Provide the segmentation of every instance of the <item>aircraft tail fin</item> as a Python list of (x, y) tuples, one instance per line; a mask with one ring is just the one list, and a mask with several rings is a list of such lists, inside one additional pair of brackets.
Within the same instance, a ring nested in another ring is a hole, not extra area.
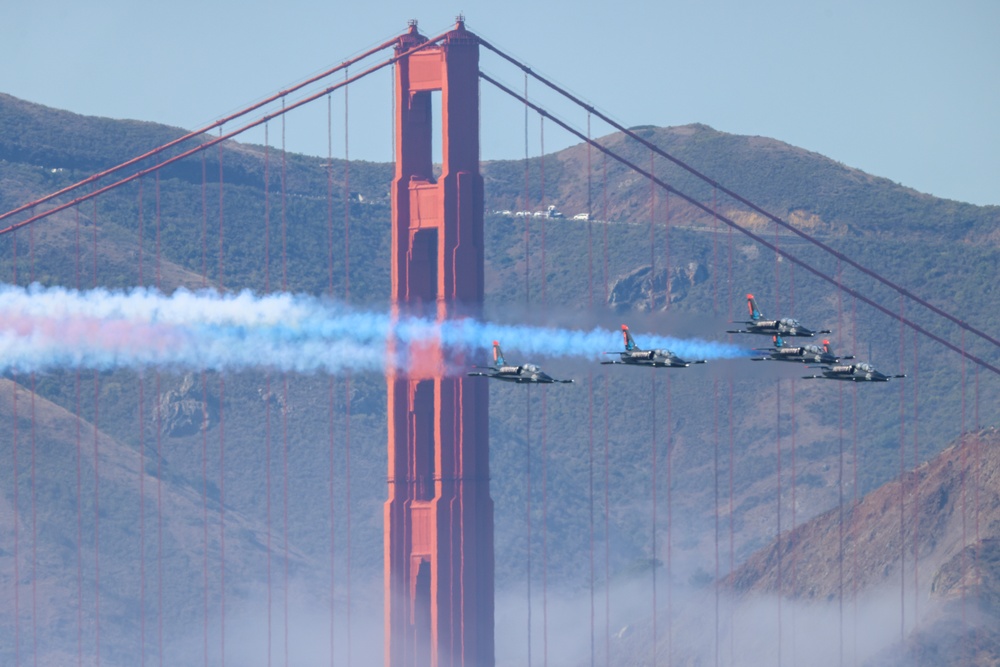
[(829, 340), (824, 340), (823, 343), (823, 348), (826, 353), (830, 354), (834, 354)]
[(493, 353), (494, 365), (497, 367), (502, 367), (505, 363), (504, 358), (499, 343), (495, 340), (493, 343)]
[(628, 351), (637, 350), (638, 348), (634, 341), (627, 325), (623, 324), (621, 326), (622, 331), (625, 350)]
[(755, 321), (761, 319), (762, 315), (758, 308), (753, 294), (747, 294), (747, 303), (749, 312), (751, 319)]
[(784, 346), (784, 342), (780, 335), (774, 335), (772, 338), (775, 348), (781, 348)]

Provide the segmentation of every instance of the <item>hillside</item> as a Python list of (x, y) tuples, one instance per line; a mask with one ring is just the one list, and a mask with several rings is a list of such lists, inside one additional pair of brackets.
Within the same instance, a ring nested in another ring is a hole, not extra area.
[[(901, 382), (864, 387), (801, 380), (802, 369), (732, 359), (661, 374), (571, 360), (532, 360), (578, 383), (558, 388), (491, 387), (491, 467), (496, 516), (498, 619), (498, 647), (521, 644), (528, 558), (537, 597), (543, 568), (552, 597), (567, 600), (566, 619), (587, 606), (578, 599), (588, 589), (589, 566), (579, 555), (594, 550), (598, 582), (644, 580), (669, 558), (673, 582), (706, 582), (741, 564), (776, 535), (838, 507), (838, 497), (858, 498), (900, 475), (899, 447), (905, 445), (907, 469), (923, 463), (975, 422), (991, 425), (1000, 392), (996, 379), (934, 343), (901, 333), (897, 322), (835, 293), (833, 288), (676, 200), (657, 199), (650, 228), (649, 183), (594, 159), (589, 177), (592, 221), (509, 218), (490, 214), (486, 221), (487, 315), (498, 321), (583, 328), (629, 323), (640, 345), (650, 332), (720, 341), (751, 290), (766, 313), (831, 328), (834, 346), (910, 376)], [(93, 446), (92, 423), (122, 488), (100, 495), (100, 571), (134, 570), (139, 478), (187, 500), (170, 505), (183, 562), (170, 571), (171, 597), (163, 599), (167, 627), (191, 625), (199, 655), (204, 606), (215, 624), (226, 595), (227, 629), (255, 651), (272, 631), (277, 652), (285, 618), (277, 605), (265, 634), (261, 598), (291, 594), (289, 625), (297, 646), (324, 646), (328, 608), (335, 607), (342, 634), (350, 562), (355, 617), (368, 619), (380, 650), (380, 598), (357, 593), (380, 584), (386, 441), (384, 378), (368, 374), (334, 378), (263, 373), (146, 374), (119, 371), (84, 377), (79, 408), (75, 372), (36, 377), (38, 401), (63, 427), (36, 426), (37, 452), (74, 450), (76, 413)], [(277, 149), (227, 142), (223, 149), (139, 182), (22, 231), (0, 240), (0, 277), (9, 282), (91, 286), (212, 286), (344, 295), (354, 304), (380, 310), (388, 297), (390, 165), (334, 160), (328, 177), (326, 160), (289, 154), (283, 191)], [(995, 283), (982, 277), (1000, 274), (1000, 210), (935, 199), (769, 138), (736, 136), (696, 126), (641, 129), (645, 136), (740, 193), (987, 332), (1000, 329)], [(151, 124), (81, 117), (0, 95), (0, 211), (64, 186), (183, 133)], [(76, 589), (75, 507), (93, 516), (89, 480), (78, 495), (75, 468), (56, 467), (32, 497), (25, 439), (31, 424), (19, 423), (18, 476), (21, 647), (28, 637), (27, 516), (35, 505), (45, 566), (37, 581), (53, 581), (53, 608), (69, 609)], [(527, 162), (530, 190), (524, 197), (525, 162), (485, 162), (487, 210), (558, 208), (570, 215), (587, 210), (587, 147), (577, 146)], [(141, 642), (133, 625), (142, 581), (123, 577), (116, 589), (131, 621), (102, 599), (102, 641), (113, 655), (134, 654)], [(717, 209), (835, 276), (837, 264), (719, 196)], [(75, 653), (77, 621), (71, 612), (47, 617), (38, 634), (51, 640), (53, 656)], [(222, 565), (221, 552), (204, 559), (204, 528), (215, 534), (226, 517), (226, 587), (201, 580)], [(899, 297), (845, 269), (841, 280), (896, 310)], [(658, 160), (656, 173), (707, 202), (713, 194)], [(955, 329), (907, 306), (907, 315), (958, 345), (962, 338)], [(650, 590), (613, 587), (615, 620)], [(613, 134), (600, 140), (645, 165), (649, 153)], [(190, 419), (164, 432), (153, 419), (158, 404)], [(150, 462), (159, 451), (164, 467), (140, 477), (135, 460), (139, 451)], [(0, 645), (10, 646), (18, 624), (9, 612), (0, 622)], [(4, 480), (6, 535), (11, 533), (14, 482)], [(294, 564), (289, 586), (279, 574), (286, 536)], [(1000, 354), (968, 337), (968, 350), (1000, 364)], [(11, 591), (12, 549), (4, 546), (1, 576)], [(13, 461), (12, 440), (0, 442), (0, 460)], [(95, 571), (83, 569), (83, 589), (95, 590)], [(18, 375), (18, 404), (23, 409), (28, 379)], [(838, 474), (841, 447), (850, 452), (843, 477)], [(0, 406), (12, 403), (8, 384), (0, 389)], [(155, 633), (147, 627), (145, 649), (152, 655)], [(358, 196), (343, 197), (345, 174)], [(207, 623), (214, 652), (220, 629)], [(518, 664), (518, 655), (498, 656), (500, 664)], [(272, 558), (260, 544), (271, 534)], [(155, 601), (146, 579), (150, 619)], [(342, 252), (349, 238), (350, 268)]]
[[(899, 664), (911, 664), (914, 659), (930, 665), (995, 664), (1000, 624), (997, 601), (1000, 588), (1000, 431), (994, 428), (965, 435), (928, 462), (868, 494), (856, 504), (835, 508), (784, 534), (772, 544), (751, 556), (726, 582), (746, 600), (771, 594), (822, 608), (846, 599), (850, 605), (871, 605), (873, 597), (902, 589), (895, 615), (905, 627), (907, 655), (899, 658)], [(877, 664), (889, 664), (885, 653), (877, 657)]]

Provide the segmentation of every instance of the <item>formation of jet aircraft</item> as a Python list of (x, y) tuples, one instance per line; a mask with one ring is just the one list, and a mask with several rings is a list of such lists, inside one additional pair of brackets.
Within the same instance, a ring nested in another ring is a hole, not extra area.
[[(755, 361), (782, 361), (809, 364), (808, 368), (820, 369), (821, 374), (802, 376), (806, 379), (824, 379), (859, 382), (886, 382), (894, 378), (905, 378), (905, 374), (888, 375), (879, 371), (868, 361), (845, 365), (841, 362), (855, 359), (854, 355), (839, 355), (834, 352), (828, 340), (824, 340), (822, 345), (787, 346), (782, 337), (812, 337), (818, 334), (831, 333), (830, 330), (810, 330), (791, 317), (774, 320), (764, 319), (752, 294), (747, 294), (747, 304), (751, 319), (744, 322), (746, 329), (730, 330), (726, 333), (771, 335), (774, 345), (770, 348), (755, 348), (754, 352), (763, 352), (763, 356), (750, 357)], [(635, 342), (627, 325), (621, 324), (624, 347), (622, 351), (604, 353), (619, 356), (617, 360), (600, 361), (601, 365), (628, 365), (661, 368), (682, 368), (697, 364), (705, 364), (706, 360), (686, 361), (667, 349), (642, 350)], [(469, 372), (468, 376), (480, 376), (509, 382), (542, 384), (555, 383), (570, 383), (574, 381), (554, 379), (534, 364), (510, 365), (505, 362), (499, 343), (493, 341), (493, 366), (476, 366), (483, 371)]]

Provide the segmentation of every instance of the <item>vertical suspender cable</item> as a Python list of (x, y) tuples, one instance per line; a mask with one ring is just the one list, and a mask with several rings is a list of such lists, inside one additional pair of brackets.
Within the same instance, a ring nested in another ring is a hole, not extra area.
[[(589, 583), (590, 605), (590, 667), (595, 667), (595, 533), (594, 510), (594, 425), (593, 421), (594, 395), (594, 374), (591, 370), (588, 374), (588, 501), (589, 511), (589, 558), (590, 572)], [(592, 207), (591, 203), (592, 179), (591, 146), (589, 142), (591, 115), (587, 113), (587, 215), (588, 263), (588, 304), (591, 311), (593, 310), (593, 274)]]
[[(99, 453), (98, 449), (99, 437), (98, 425), (99, 421), (99, 373), (95, 370), (93, 375), (94, 381), (94, 417), (93, 424), (94, 446), (94, 470), (95, 488), (94, 492), (95, 532), (94, 540), (95, 548), (95, 663), (100, 667), (100, 590), (99, 525)], [(98, 284), (97, 263), (98, 250), (97, 239), (97, 202), (95, 198), (93, 206), (94, 247), (93, 252), (93, 286), (96, 290)]]
[[(344, 438), (345, 460), (345, 505), (346, 527), (346, 589), (347, 667), (351, 667), (352, 663), (352, 529), (351, 502), (351, 388), (352, 374), (348, 371), (345, 378), (345, 431)], [(349, 87), (344, 87), (344, 158), (345, 162), (344, 179), (345, 251), (345, 301), (350, 302), (350, 206), (349, 175), (350, 171), (349, 144)], [(348, 72), (345, 68), (345, 79)]]
[[(16, 371), (11, 372), (12, 408), (13, 421), (12, 430), (12, 447), (14, 492), (13, 494), (14, 554), (14, 647), (15, 664), (20, 664), (20, 543), (19, 525), (20, 521), (19, 504), (19, 468), (17, 455), (18, 445), (18, 429), (17, 386)], [(17, 266), (17, 236), (15, 231), (12, 239), (13, 251), (13, 284), (18, 285)]]
[[(220, 664), (225, 667), (226, 594), (225, 583), (225, 430), (225, 378), (220, 372), (219, 381), (219, 526), (220, 594)], [(221, 142), (218, 146), (219, 170), (219, 258), (218, 279), (220, 292), (225, 289), (224, 254), (224, 177), (223, 146)]]
[[(272, 617), (273, 592), (272, 587), (272, 518), (271, 514), (272, 490), (271, 477), (272, 455), (271, 420), (271, 380), (269, 371), (265, 371), (265, 438), (266, 538), (267, 621), (266, 637), (267, 653), (266, 661), (267, 667), (271, 667), (273, 654)], [(270, 294), (270, 219), (269, 126), (265, 122), (264, 129), (265, 142), (264, 149), (264, 294)]]
[(527, 627), (527, 667), (531, 667), (532, 663), (532, 553), (532, 522), (531, 518), (532, 506), (531, 448), (531, 388), (529, 384), (526, 393), (525, 424), (526, 428), (525, 472), (526, 494), (526, 541), (527, 545), (526, 564)]
[(531, 216), (528, 205), (529, 195), (529, 158), (528, 135), (528, 76), (525, 72), (524, 81), (524, 97), (525, 101), (524, 116), (524, 190), (521, 211), (525, 223), (524, 236), (525, 280), (525, 302), (530, 304), (530, 226)]
[(652, 664), (657, 664), (657, 638), (658, 624), (657, 609), (658, 605), (657, 594), (657, 569), (658, 565), (657, 554), (657, 469), (657, 451), (658, 445), (656, 435), (656, 404), (657, 400), (655, 375), (651, 373), (651, 384), (652, 394), (651, 410), (652, 432), (651, 477), (652, 514), (651, 519), (651, 543), (652, 601)]
[(781, 528), (781, 437), (781, 381), (779, 378), (776, 382), (776, 440), (777, 480), (776, 543), (777, 566), (777, 663), (779, 667), (782, 663), (782, 606), (783, 584), (782, 559)]
[[(289, 540), (288, 486), (289, 480), (287, 424), (288, 373), (283, 371), (283, 394), (281, 414), (282, 442), (282, 475), (283, 485), (282, 496), (283, 518), (283, 601), (284, 633), (284, 659), (286, 667), (290, 664), (289, 659)], [(282, 277), (282, 290), (287, 292), (287, 163), (285, 114), (281, 116), (281, 172), (280, 177), (281, 199)], [(281, 106), (284, 108), (284, 98)]]
[(666, 440), (667, 444), (666, 457), (666, 502), (667, 506), (666, 567), (667, 591), (667, 665), (672, 664), (673, 658), (673, 591), (672, 552), (673, 530), (672, 483), (672, 458), (674, 447), (672, 436), (672, 394), (671, 379), (669, 374), (666, 379), (666, 399), (667, 419)]
[[(33, 663), (37, 667), (38, 661), (37, 619), (38, 612), (37, 603), (37, 523), (36, 450), (36, 423), (35, 404), (36, 380), (34, 370), (30, 374), (30, 382), (31, 386), (30, 401), (31, 430), (30, 441), (31, 524), (32, 538), (31, 565), (32, 649)], [(35, 283), (34, 237), (33, 226), (29, 226), (29, 284)]]
[[(83, 631), (83, 595), (82, 570), (83, 566), (82, 547), (83, 540), (82, 517), (82, 442), (81, 431), (82, 427), (81, 410), (81, 375), (78, 367), (75, 371), (75, 391), (76, 479), (77, 493), (76, 497), (77, 511), (77, 631), (78, 667), (82, 667), (83, 661), (82, 635)], [(75, 205), (75, 287), (79, 291), (81, 284), (80, 219), (79, 207)]]
[[(729, 428), (728, 439), (728, 513), (729, 553), (728, 572), (732, 573), (735, 569), (734, 489), (734, 449), (735, 445), (733, 409), (734, 383), (733, 373), (729, 372), (728, 377), (728, 422)], [(728, 227), (727, 235), (728, 247), (727, 276), (727, 320), (732, 321), (734, 317), (733, 310), (733, 262), (734, 240), (732, 227)], [(736, 603), (735, 596), (730, 596), (729, 613), (729, 665), (735, 664), (735, 621)], [(733, 334), (727, 334), (727, 342), (732, 343)]]
[[(336, 564), (335, 555), (336, 540), (335, 533), (335, 468), (334, 399), (334, 378), (332, 374), (328, 376), (328, 421), (329, 443), (329, 487), (330, 571), (330, 614), (329, 637), (330, 665), (333, 667), (335, 660), (335, 598), (336, 588), (335, 568)], [(333, 187), (332, 95), (327, 95), (327, 141), (328, 145), (327, 166), (327, 203), (328, 267), (328, 294), (330, 298), (334, 296)]]
[[(920, 516), (919, 487), (915, 487), (916, 493), (914, 500), (912, 521), (913, 525), (913, 617), (915, 626), (919, 621), (919, 569), (918, 565), (919, 549), (919, 526)], [(920, 464), (919, 451), (919, 427), (918, 423), (919, 407), (919, 394), (918, 343), (917, 332), (913, 331), (913, 417), (912, 421), (913, 439), (913, 469), (917, 470)], [(919, 485), (919, 478), (915, 478), (914, 483)]]
[(590, 667), (595, 667), (595, 533), (594, 510), (594, 442), (593, 421), (594, 399), (593, 385), (594, 379), (592, 370), (588, 374), (588, 499), (589, 521), (589, 583), (590, 605), (589, 627), (590, 631)]
[(542, 530), (542, 585), (543, 619), (543, 667), (548, 667), (548, 615), (547, 582), (548, 552), (547, 507), (547, 412), (547, 393), (544, 386), (541, 386), (541, 408), (542, 414), (540, 439), (541, 443)]
[[(905, 449), (905, 384), (900, 381), (899, 386), (899, 513), (900, 548), (900, 626), (900, 645), (903, 646), (905, 641), (905, 600), (906, 566), (905, 505), (906, 486)], [(901, 320), (899, 334), (900, 366), (903, 362), (905, 351), (905, 325)], [(904, 316), (904, 299), (900, 295), (900, 319)]]
[[(162, 480), (163, 476), (162, 463), (163, 459), (162, 450), (162, 423), (160, 374), (158, 369), (155, 374), (156, 390), (156, 441), (157, 463), (157, 484), (156, 488), (157, 500), (157, 584), (158, 588), (157, 637), (157, 653), (159, 657), (159, 665), (162, 667), (164, 662), (163, 643), (163, 543), (162, 498)], [(157, 291), (161, 286), (161, 267), (160, 263), (161, 237), (160, 174), (158, 170), (155, 175), (155, 277)]]
[(605, 667), (610, 667), (611, 663), (610, 622), (611, 594), (610, 565), (610, 456), (609, 429), (609, 391), (608, 374), (605, 375), (604, 410), (604, 526), (605, 548), (604, 560), (605, 566), (605, 634), (604, 638), (605, 650)]
[[(209, 583), (208, 568), (209, 546), (208, 503), (208, 490), (207, 469), (208, 450), (207, 377), (203, 368), (200, 373), (202, 396), (201, 448), (202, 468), (202, 516), (203, 528), (202, 532), (203, 546), (202, 562), (203, 568), (202, 580), (203, 614), (202, 642), (204, 666), (209, 667), (209, 646)], [(207, 189), (207, 168), (206, 153), (202, 152), (201, 162), (202, 170), (201, 198), (202, 210), (202, 284), (207, 286), (207, 220), (208, 216)]]
[(604, 276), (604, 303), (608, 303), (610, 278), (609, 271), (608, 224), (608, 204), (607, 181), (607, 155), (602, 152), (602, 210), (603, 244)]
[[(139, 597), (140, 613), (140, 667), (145, 667), (146, 652), (145, 647), (146, 631), (145, 578), (145, 491), (144, 487), (145, 467), (144, 388), (144, 379), (141, 371), (138, 375), (138, 398), (139, 476), (139, 541), (140, 593)], [(138, 284), (144, 287), (143, 264), (143, 179), (139, 179), (138, 184)]]
[[(546, 262), (546, 225), (547, 211), (545, 201), (545, 180), (544, 163), (545, 159), (544, 138), (544, 116), (540, 116), (540, 205), (545, 212), (540, 219), (541, 253), (541, 297), (543, 304), (546, 304), (547, 271)], [(543, 402), (545, 393), (543, 390)]]

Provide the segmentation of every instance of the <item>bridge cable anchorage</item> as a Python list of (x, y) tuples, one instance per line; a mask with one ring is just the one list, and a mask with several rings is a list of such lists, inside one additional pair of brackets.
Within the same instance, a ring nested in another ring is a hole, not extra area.
[[(888, 287), (927, 308), (936, 314), (949, 320), (961, 327), (1000, 348), (1000, 340), (974, 327), (919, 297), (903, 287), (884, 277), (785, 221), (731, 190), (677, 158), (668, 153), (643, 137), (598, 111), (568, 91), (534, 72), (529, 68), (480, 37), (479, 43), (553, 90), (593, 114), (630, 138), (653, 150), (659, 155), (706, 183), (717, 188), (725, 194), (821, 249)], [(499, 87), (504, 88), (481, 72), (481, 76)]]
[(115, 182), (94, 190), (86, 194), (20, 221), (0, 230), (0, 235), (8, 234), (14, 230), (28, 225), (121, 186), (199, 152), (204, 151), (224, 141), (264, 124), (271, 119), (280, 116), (325, 96), (332, 92), (395, 63), (412, 54), (436, 44), (444, 39), (447, 34), (442, 34), (378, 64), (374, 65), (351, 77), (345, 76), (345, 80), (302, 98), (284, 107), (279, 111), (267, 114), (236, 129), (218, 136), (184, 152), (159, 162), (155, 166), (140, 170)]
[[(834, 278), (793, 255), (738, 224), (729, 217), (719, 214), (720, 220), (748, 237), (834, 286), (837, 284)], [(595, 141), (591, 141), (593, 146), (615, 160), (642, 176), (655, 179), (657, 185), (683, 199), (692, 205), (711, 215), (712, 211), (709, 207), (647, 172), (646, 170)], [(1000, 368), (980, 358), (962, 350), (957, 346), (936, 335), (909, 319), (904, 318), (903, 323), (970, 360), (1000, 375)], [(842, 285), (841, 290), (864, 302), (895, 320), (899, 320), (900, 316), (891, 310), (866, 297), (856, 290)], [(529, 102), (536, 112), (541, 113), (567, 131), (582, 140), (588, 141), (585, 135), (542, 109)], [(480, 71), (480, 77), (517, 99), (522, 99), (518, 94), (486, 74)]]
[[(95, 183), (102, 178), (139, 163), (146, 159), (159, 155), (167, 150), (184, 142), (198, 137), (276, 101), (302, 89), (396, 44), (399, 40), (397, 36), (357, 56), (264, 99), (252, 105), (195, 130), (122, 163), (92, 175), (85, 179), (43, 197), (1, 214), (0, 221), (87, 185)], [(437, 39), (443, 39), (443, 35)]]

